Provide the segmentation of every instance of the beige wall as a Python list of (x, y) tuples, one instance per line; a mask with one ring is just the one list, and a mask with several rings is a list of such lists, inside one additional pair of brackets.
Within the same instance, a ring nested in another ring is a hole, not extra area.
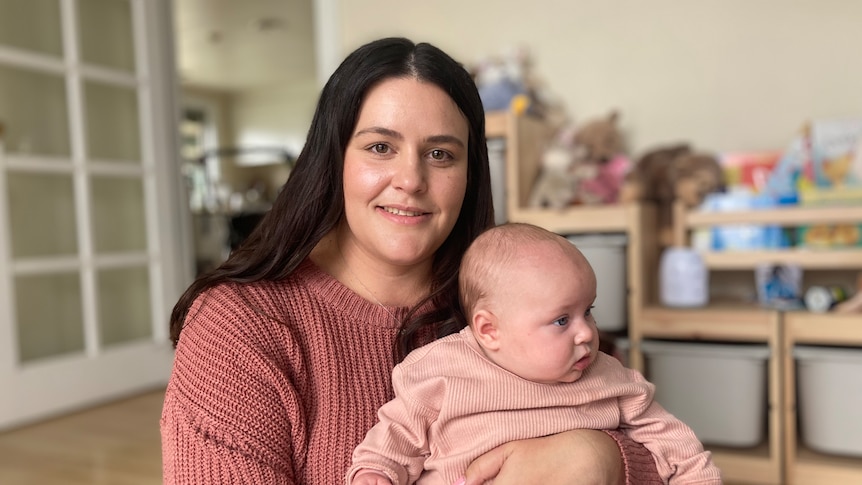
[(438, 0), (431, 2), (392, 0), (339, 0), (342, 48), (345, 54), (367, 40), (388, 35), (402, 35), (436, 44), (466, 64), (488, 55), (500, 54), (508, 47), (522, 45), (531, 50), (535, 73), (564, 104), (567, 114), (577, 120), (595, 116), (618, 107), (634, 153), (657, 144), (681, 140), (693, 142), (699, 148), (718, 151), (782, 148), (806, 119), (827, 117), (862, 116), (862, 64), (859, 49), (862, 44), (862, 0), (537, 0), (529, 2), (509, 0)]

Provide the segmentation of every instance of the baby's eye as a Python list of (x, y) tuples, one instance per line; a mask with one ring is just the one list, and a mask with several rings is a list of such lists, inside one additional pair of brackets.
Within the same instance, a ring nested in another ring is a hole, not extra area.
[(563, 316), (552, 322), (552, 324), (558, 326), (562, 327), (566, 326), (569, 322), (569, 317), (567, 316)]
[(390, 151), (390, 147), (384, 143), (378, 143), (373, 145), (369, 148), (373, 153), (380, 154), (385, 154), (389, 152)]
[(585, 312), (584, 317), (587, 318), (591, 317), (592, 315), (592, 311), (594, 308), (594, 306), (590, 306)]

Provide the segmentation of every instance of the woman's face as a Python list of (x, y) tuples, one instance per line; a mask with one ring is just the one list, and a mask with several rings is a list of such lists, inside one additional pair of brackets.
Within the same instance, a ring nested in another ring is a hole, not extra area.
[(453, 100), (436, 85), (411, 78), (396, 78), (383, 81), (368, 92), (360, 110), (357, 122), (345, 152), (343, 182), (346, 221), (348, 229), (341, 246), (360, 251), (377, 263), (405, 266), (428, 263), (449, 234), (457, 221), (465, 195), (468, 169), (468, 122)]

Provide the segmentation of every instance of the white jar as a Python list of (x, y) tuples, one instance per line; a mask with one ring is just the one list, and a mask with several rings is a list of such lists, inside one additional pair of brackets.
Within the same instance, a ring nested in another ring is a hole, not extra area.
[(702, 258), (696, 250), (686, 247), (668, 247), (662, 254), (660, 264), (660, 300), (663, 305), (674, 307), (700, 307), (706, 305), (709, 299), (708, 280), (708, 272)]

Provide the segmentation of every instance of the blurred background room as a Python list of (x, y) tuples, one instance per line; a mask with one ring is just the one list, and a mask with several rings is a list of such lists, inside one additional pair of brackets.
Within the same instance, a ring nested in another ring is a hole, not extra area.
[[(693, 426), (731, 483), (862, 483), (862, 304), (862, 63), (862, 2), (855, 0), (670, 0), (404, 1), (389, 0), (0, 0), (0, 484), (161, 484), (158, 419), (173, 356), (166, 323), (173, 304), (194, 277), (219, 265), (269, 208), (302, 148), (320, 88), (343, 57), (359, 45), (384, 35), (434, 43), (462, 62), (475, 75), (485, 102), (498, 220), (532, 222), (567, 236), (592, 252), (603, 300), (597, 307), (601, 327), (621, 358), (659, 384), (659, 402)], [(611, 154), (590, 167), (589, 184), (555, 208), (534, 198), (539, 179), (551, 176), (550, 153), (563, 154), (566, 175), (603, 136), (584, 134), (603, 119), (615, 141)], [(637, 172), (654, 152), (678, 146), (720, 168), (720, 174), (697, 186), (699, 172)], [(777, 301), (763, 293), (777, 267), (790, 276), (789, 291)], [(671, 281), (703, 292), (688, 299), (668, 299), (661, 291)], [(613, 182), (596, 179), (611, 158), (622, 163)], [(641, 191), (624, 199), (621, 188), (634, 180)], [(643, 191), (667, 185), (669, 197)], [(595, 197), (599, 181), (614, 195)], [(682, 194), (693, 185), (694, 200)]]

